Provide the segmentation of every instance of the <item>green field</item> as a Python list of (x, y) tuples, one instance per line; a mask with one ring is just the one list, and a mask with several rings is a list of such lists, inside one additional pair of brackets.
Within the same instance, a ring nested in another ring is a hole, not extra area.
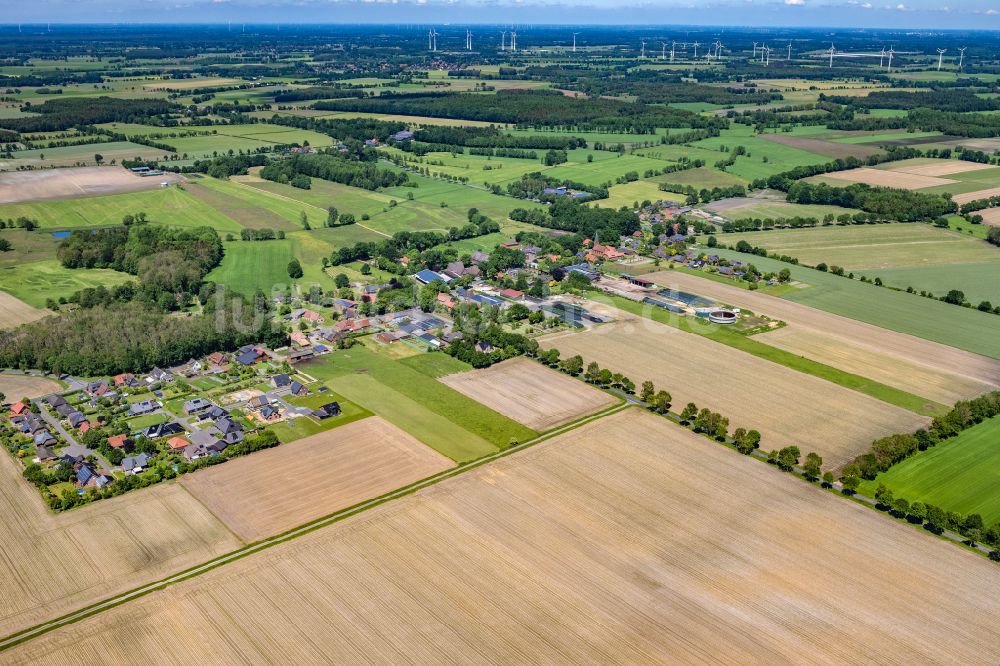
[(395, 360), (383, 353), (356, 344), (350, 349), (310, 362), (302, 367), (305, 372), (324, 381), (337, 392), (405, 430), (432, 448), (458, 462), (474, 459), (493, 452), (500, 446), (505, 446), (513, 436), (522, 442), (537, 434), (525, 427), (440, 383), (423, 367), (418, 370), (402, 360)]
[(291, 239), (263, 241), (237, 241), (224, 243), (225, 254), (221, 263), (205, 277), (207, 281), (211, 281), (248, 296), (252, 296), (258, 288), (269, 295), (274, 287), (281, 289), (292, 283), (287, 271), (287, 266), (293, 255)]
[[(795, 217), (810, 217), (822, 219), (828, 214), (836, 215), (856, 213), (857, 209), (843, 208), (838, 206), (815, 204), (801, 204), (763, 199), (747, 199), (747, 205), (729, 208), (717, 207), (711, 204), (703, 207), (716, 212), (724, 217), (731, 219), (742, 219), (747, 218), (764, 219), (768, 218), (775, 219)], [(729, 200), (722, 200), (722, 204)]]
[(334, 401), (339, 402), (341, 409), (340, 415), (323, 420), (319, 420), (309, 417), (302, 417), (288, 420), (269, 426), (283, 443), (292, 441), (350, 423), (371, 416), (371, 412), (340, 395), (332, 391), (316, 392), (316, 385), (310, 387), (315, 391), (312, 395), (300, 398), (298, 397), (286, 398), (290, 404), (306, 407), (313, 409)]
[(640, 180), (616, 186), (609, 188), (609, 195), (607, 199), (595, 201), (594, 205), (606, 208), (619, 209), (622, 205), (632, 209), (634, 203), (640, 203), (645, 200), (655, 201), (659, 200), (683, 203), (687, 199), (684, 195), (661, 191), (658, 183), (652, 180)]
[(667, 183), (689, 185), (697, 189), (733, 186), (734, 185), (746, 185), (746, 180), (730, 173), (721, 171), (710, 167), (701, 167), (682, 171), (670, 173), (652, 178), (658, 183)]
[(0, 268), (0, 290), (6, 291), (33, 306), (43, 308), (49, 298), (69, 297), (75, 291), (90, 287), (103, 286), (110, 287), (136, 278), (125, 273), (103, 269), (66, 269), (56, 260), (52, 259), (14, 265)]
[[(728, 157), (729, 151), (740, 145), (745, 147), (750, 155), (737, 157), (734, 165), (728, 168), (727, 172), (748, 180), (762, 178), (797, 167), (828, 162), (830, 158), (826, 156), (777, 143), (757, 137), (752, 127), (734, 124), (730, 129), (723, 130), (720, 136), (693, 142), (693, 146), (707, 149), (716, 155), (715, 159), (707, 159), (709, 165)], [(725, 153), (719, 149), (723, 146), (726, 148)]]
[(793, 278), (812, 286), (786, 293), (782, 297), (799, 303), (885, 328), (909, 334), (994, 358), (1000, 359), (1000, 338), (996, 316), (897, 291), (762, 257), (748, 255), (728, 250), (715, 250), (720, 256), (753, 263), (763, 271), (778, 271), (789, 267)]
[(153, 223), (182, 227), (210, 226), (218, 231), (239, 233), (241, 227), (237, 222), (207, 205), (177, 186), (139, 192), (105, 196), (43, 201), (31, 203), (0, 205), (0, 217), (6, 218), (24, 216), (38, 220), (42, 229), (67, 229), (119, 225), (124, 215), (145, 212)]
[(723, 235), (720, 239), (729, 246), (743, 240), (771, 251), (795, 257), (805, 264), (814, 265), (822, 262), (873, 278), (878, 277), (887, 284), (904, 289), (911, 286), (917, 291), (925, 290), (940, 296), (952, 289), (962, 290), (975, 306), (982, 300), (1000, 304), (1000, 251), (980, 239), (925, 224), (901, 223), (899, 224), (836, 226), (778, 230)]
[(987, 526), (1000, 520), (1000, 417), (995, 417), (963, 432), (958, 436), (900, 462), (871, 481), (863, 482), (861, 492), (871, 496), (879, 484), (884, 484), (893, 491), (896, 498), (904, 498), (910, 502), (919, 501), (936, 505), (948, 511), (954, 511), (964, 514), (979, 513)]

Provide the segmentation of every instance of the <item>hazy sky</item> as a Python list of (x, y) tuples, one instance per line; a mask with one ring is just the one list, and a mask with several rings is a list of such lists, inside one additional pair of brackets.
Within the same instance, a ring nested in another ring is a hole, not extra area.
[(30, 2), (0, 0), (0, 21), (6, 23), (29, 22), (214, 22), (219, 21), (305, 23), (434, 23), (599, 24), (797, 26), (908, 28), (944, 29), (949, 28), (1000, 29), (1000, 2), (987, 0), (902, 0), (733, 0), (650, 0), (174, 0), (34, 0)]

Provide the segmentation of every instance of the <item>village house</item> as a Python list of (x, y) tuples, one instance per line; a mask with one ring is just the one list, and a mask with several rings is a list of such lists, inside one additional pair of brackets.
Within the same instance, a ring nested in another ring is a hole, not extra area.
[(113, 379), (115, 387), (131, 387), (136, 385), (136, 379), (134, 374), (128, 373), (122, 373), (115, 376)]
[[(109, 388), (108, 382), (104, 380), (99, 380), (97, 381), (91, 382), (86, 385), (85, 390), (91, 397), (100, 397), (104, 395), (108, 392)], [(55, 407), (58, 405), (53, 405), (51, 406)]]
[(173, 380), (173, 376), (168, 372), (159, 368), (154, 368), (148, 375), (145, 380), (147, 384), (165, 383)]
[(338, 402), (332, 402), (321, 406), (312, 412), (312, 416), (322, 420), (332, 417), (337, 416), (341, 413), (341, 408)]
[(302, 348), (304, 349), (293, 350), (288, 354), (287, 358), (290, 363), (296, 363), (307, 360), (314, 357), (315, 351), (311, 348)]
[(125, 472), (131, 474), (139, 474), (147, 468), (152, 458), (147, 453), (141, 453), (135, 456), (129, 456), (122, 459), (122, 467)]
[(169, 422), (167, 423), (155, 424), (141, 430), (138, 434), (149, 439), (157, 439), (182, 433), (184, 430), (180, 424), (175, 422)]
[(185, 401), (182, 408), (185, 414), (188, 415), (196, 414), (208, 409), (213, 406), (213, 403), (202, 397), (198, 397)]
[(125, 450), (131, 450), (134, 444), (132, 440), (125, 434), (119, 434), (108, 437), (108, 445), (113, 448), (117, 448)]
[(178, 450), (186, 448), (190, 443), (188, 440), (183, 437), (179, 436), (175, 436), (167, 440), (167, 444), (171, 450)]
[(227, 444), (234, 444), (238, 443), (244, 439), (244, 428), (242, 424), (227, 417), (223, 417), (215, 422), (211, 427), (210, 430), (218, 434), (219, 438)]
[(290, 385), (290, 393), (295, 396), (300, 397), (308, 396), (310, 393), (309, 389), (298, 381), (292, 381)]
[(53, 394), (46, 397), (45, 401), (50, 407), (55, 408), (62, 404), (66, 404), (67, 402), (63, 396), (57, 394)]
[(436, 301), (441, 305), (449, 310), (455, 309), (457, 303), (453, 297), (449, 294), (441, 292), (436, 295)]
[(10, 411), (12, 416), (19, 416), (25, 414), (30, 413), (30, 406), (23, 402), (19, 401), (12, 406)]
[(137, 416), (150, 413), (158, 409), (160, 405), (156, 402), (150, 399), (147, 399), (133, 403), (129, 407), (128, 412), (130, 416)]
[(209, 363), (215, 366), (220, 367), (226, 364), (227, 358), (224, 353), (216, 351), (209, 355), (207, 359)]
[(291, 382), (291, 379), (288, 374), (277, 374), (271, 377), (271, 384), (276, 388), (283, 388), (289, 386)]

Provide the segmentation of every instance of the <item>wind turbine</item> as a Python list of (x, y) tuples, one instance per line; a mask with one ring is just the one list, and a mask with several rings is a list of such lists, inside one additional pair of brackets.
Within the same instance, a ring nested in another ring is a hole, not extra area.
[(697, 59), (697, 50), (700, 45), (700, 43), (696, 41), (692, 44), (694, 50), (693, 53), (693, 59)]
[(765, 57), (765, 52), (769, 51), (769, 46), (768, 48), (765, 42), (761, 47), (760, 50), (760, 59), (761, 63), (764, 63)]
[(880, 53), (880, 69), (883, 65), (884, 63), (885, 54), (885, 50), (884, 46), (883, 46)]
[(948, 49), (943, 49), (939, 48), (935, 50), (937, 50), (939, 57), (937, 68), (937, 71), (940, 71), (942, 65), (943, 55), (946, 51)]
[(787, 47), (787, 55), (786, 60), (789, 61), (791, 60), (791, 53), (792, 43), (793, 42), (789, 41)]
[(466, 46), (468, 51), (472, 51), (472, 35), (471, 30), (467, 30), (467, 42)]
[(962, 47), (957, 50), (960, 52), (960, 58), (958, 66), (959, 70), (963, 69), (962, 68), (964, 58), (964, 54), (966, 50), (967, 47)]
[(511, 51), (516, 52), (517, 48), (516, 41), (517, 34), (516, 31), (511, 31)]
[(832, 68), (833, 64), (833, 62), (836, 51), (834, 44), (831, 43), (831, 48), (830, 46), (829, 52), (830, 56), (829, 67)]
[(645, 59), (646, 40), (641, 40), (641, 48), (640, 59)]
[(674, 62), (675, 53), (676, 41), (672, 41), (671, 45), (670, 56), (670, 63)]
[(661, 42), (661, 60), (666, 60), (666, 42)]
[(506, 31), (502, 31), (501, 36), (502, 34), (501, 45), (501, 51), (505, 51), (506, 49)]
[(753, 46), (752, 59), (755, 59), (757, 55), (758, 43), (754, 41)]
[(576, 36), (581, 33), (575, 32), (576, 33), (572, 33), (573, 37), (573, 44), (572, 53), (576, 53), (577, 48), (576, 47)]
[(434, 48), (434, 31), (432, 27), (428, 32), (428, 50), (433, 52)]
[(889, 51), (887, 52), (888, 58), (887, 68), (887, 72), (891, 72), (892, 61), (894, 53), (894, 49), (891, 45)]
[(721, 58), (721, 51), (722, 51), (724, 47), (720, 40), (716, 40), (716, 58), (719, 59)]

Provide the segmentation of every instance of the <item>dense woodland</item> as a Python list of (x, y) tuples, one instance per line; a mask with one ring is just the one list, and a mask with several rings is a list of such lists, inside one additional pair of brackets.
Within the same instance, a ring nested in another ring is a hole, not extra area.
[(24, 109), (40, 115), (9, 118), (0, 118), (0, 126), (22, 133), (65, 130), (69, 128), (111, 122), (139, 122), (149, 124), (157, 116), (168, 114), (176, 106), (165, 100), (159, 99), (125, 99), (100, 96), (102, 97), (72, 97), (48, 100), (39, 105), (26, 104)]
[(547, 127), (569, 127), (579, 130), (594, 129), (640, 133), (653, 133), (657, 128), (696, 127), (718, 127), (727, 125), (724, 119), (704, 116), (677, 109), (614, 100), (571, 98), (556, 91), (530, 91), (512, 90), (498, 92), (494, 95), (471, 95), (456, 93), (425, 93), (405, 95), (384, 94), (378, 98), (321, 101), (313, 105), (315, 109), (370, 112), (392, 114), (421, 115)]
[(277, 182), (295, 184), (294, 180), (299, 176), (315, 177), (368, 190), (376, 190), (405, 184), (409, 179), (405, 172), (378, 167), (374, 164), (348, 159), (337, 154), (322, 153), (324, 154), (298, 154), (286, 159), (275, 162), (261, 170), (260, 174), (263, 178)]

